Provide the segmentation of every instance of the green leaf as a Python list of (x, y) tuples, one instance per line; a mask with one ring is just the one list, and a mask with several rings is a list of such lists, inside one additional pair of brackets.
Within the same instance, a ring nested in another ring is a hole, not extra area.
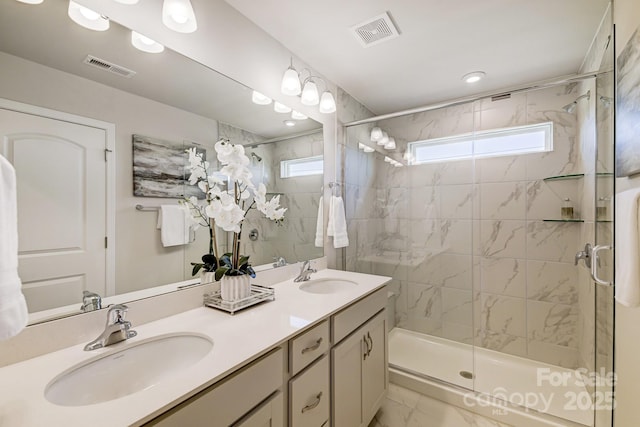
[(218, 281), (222, 278), (229, 269), (229, 267), (221, 266), (223, 267), (219, 267), (215, 272), (215, 280)]
[(241, 256), (239, 260), (239, 265), (249, 264), (248, 263), (250, 257), (248, 256)]
[(199, 263), (191, 263), (192, 266), (193, 264), (192, 275), (193, 276), (195, 276), (200, 270), (203, 266), (203, 264)]

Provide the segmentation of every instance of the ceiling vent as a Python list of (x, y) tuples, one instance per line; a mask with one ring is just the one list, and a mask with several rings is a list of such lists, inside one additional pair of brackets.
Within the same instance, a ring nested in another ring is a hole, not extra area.
[(369, 47), (397, 37), (399, 36), (399, 33), (387, 12), (384, 13), (352, 27), (351, 28), (356, 38), (363, 47)]
[(495, 95), (491, 97), (491, 101), (493, 102), (503, 100), (509, 99), (511, 98), (511, 94), (509, 93), (505, 93), (503, 94)]
[(88, 65), (104, 70), (123, 77), (129, 78), (133, 77), (137, 73), (134, 71), (126, 68), (102, 59), (95, 57), (91, 55), (88, 55), (83, 62)]

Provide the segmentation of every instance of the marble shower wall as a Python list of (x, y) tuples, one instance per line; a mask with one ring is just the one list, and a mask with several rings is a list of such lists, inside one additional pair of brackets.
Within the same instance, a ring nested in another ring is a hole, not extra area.
[[(285, 140), (261, 144), (265, 138), (226, 124), (220, 123), (220, 137), (228, 138), (233, 142), (248, 146), (245, 151), (248, 155), (252, 152), (262, 158), (262, 162), (251, 156), (250, 170), (253, 174), (255, 184), (262, 182), (267, 188), (267, 198), (280, 194), (280, 204), (288, 209), (283, 224), (277, 225), (255, 210), (250, 211), (243, 226), (242, 253), (249, 254), (253, 265), (273, 264), (273, 258), (282, 256), (290, 263), (323, 256), (323, 248), (314, 245), (318, 204), (323, 181), (322, 175), (292, 178), (280, 178), (280, 161), (285, 160), (323, 155), (323, 135), (321, 129), (316, 133)], [(256, 241), (249, 240), (248, 235), (251, 230), (258, 230), (258, 237)]]
[(563, 112), (562, 107), (577, 98), (577, 86), (570, 85), (520, 94), (498, 101), (484, 100), (473, 103), (381, 121), (376, 124), (395, 138), (398, 147), (389, 154), (400, 161), (409, 142), (499, 128), (552, 121), (554, 129), (554, 150), (546, 153), (433, 163), (396, 168), (384, 162), (382, 148), (370, 155), (358, 150), (358, 143), (374, 145), (369, 139), (371, 125), (348, 128), (346, 164), (347, 200), (350, 238), (356, 243), (347, 253), (348, 269), (392, 276), (396, 299), (396, 324), (400, 327), (562, 366), (577, 368), (579, 341), (578, 269), (573, 266), (573, 257), (580, 245), (580, 225), (575, 223), (548, 222), (544, 219), (559, 219), (563, 197), (570, 197), (579, 218), (582, 205), (582, 181), (544, 181), (547, 177), (581, 172), (582, 162), (577, 137), (576, 115)]

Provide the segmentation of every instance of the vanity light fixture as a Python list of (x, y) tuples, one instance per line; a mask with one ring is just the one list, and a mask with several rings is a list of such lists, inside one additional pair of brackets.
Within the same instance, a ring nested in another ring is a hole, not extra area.
[(479, 81), (486, 76), (486, 73), (482, 71), (475, 71), (465, 74), (462, 78), (462, 80), (469, 84), (478, 82)]
[(131, 42), (134, 47), (144, 52), (151, 53), (160, 53), (164, 51), (164, 46), (145, 36), (135, 31), (131, 31)]
[(290, 113), (292, 110), (293, 109), (279, 102), (275, 101), (274, 104), (274, 111), (278, 113)]
[(382, 130), (378, 127), (373, 127), (370, 134), (370, 140), (374, 142), (376, 142), (380, 140), (382, 138), (383, 134)]
[(17, 1), (28, 4), (40, 4), (45, 0), (17, 0)]
[(394, 138), (389, 136), (388, 141), (385, 145), (384, 143), (384, 149), (388, 150), (392, 150), (396, 149), (396, 143)]
[(305, 120), (309, 118), (305, 115), (295, 110), (293, 110), (291, 115), (292, 119), (299, 120)]
[(287, 119), (289, 120), (284, 120), (283, 122), (286, 126), (291, 127), (295, 126), (296, 124), (294, 120)]
[(291, 96), (296, 96), (300, 94), (302, 90), (299, 75), (297, 71), (293, 66), (292, 57), (291, 59), (291, 63), (289, 67), (285, 72), (282, 79), (281, 86), (281, 92), (286, 95)]
[(165, 26), (174, 31), (182, 33), (191, 33), (197, 31), (197, 24), (195, 15), (190, 0), (164, 0), (162, 11), (162, 21)]
[(386, 145), (389, 141), (389, 137), (387, 133), (383, 131), (381, 137), (377, 142), (378, 145), (382, 146)]
[(90, 9), (80, 5), (72, 0), (69, 0), (68, 14), (71, 19), (78, 24), (88, 29), (96, 31), (105, 31), (110, 28), (109, 19)]
[(324, 91), (320, 99), (319, 112), (325, 114), (332, 113), (336, 111), (336, 105), (334, 97), (330, 91)]
[(305, 81), (302, 91), (301, 96), (301, 103), (304, 105), (311, 106), (318, 105), (319, 101), (319, 95), (318, 91), (317, 86), (310, 76)]
[(272, 99), (263, 94), (259, 92), (254, 90), (252, 94), (252, 102), (259, 105), (267, 105), (271, 104), (272, 100)]

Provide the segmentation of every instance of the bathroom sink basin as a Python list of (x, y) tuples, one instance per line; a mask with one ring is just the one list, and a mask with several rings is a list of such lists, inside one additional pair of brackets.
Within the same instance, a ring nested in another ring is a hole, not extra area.
[(211, 351), (213, 343), (210, 339), (200, 335), (190, 334), (171, 334), (153, 337), (147, 340), (132, 344), (121, 350), (95, 358), (71, 368), (54, 378), (45, 389), (45, 398), (52, 403), (63, 406), (80, 406), (105, 402), (148, 389), (199, 361)]
[(305, 282), (300, 285), (299, 289), (306, 292), (317, 294), (332, 294), (348, 290), (357, 285), (357, 283), (353, 281), (343, 279), (331, 278), (318, 278)]

